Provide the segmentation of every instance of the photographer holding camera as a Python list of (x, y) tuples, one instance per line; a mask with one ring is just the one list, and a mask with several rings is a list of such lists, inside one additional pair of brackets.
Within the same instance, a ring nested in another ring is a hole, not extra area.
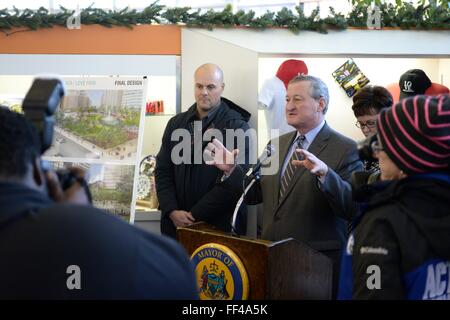
[(449, 206), (450, 192), (450, 95), (441, 95), (436, 97), (426, 96), (417, 96), (403, 100), (392, 108), (383, 110), (377, 120), (378, 136), (373, 148), (380, 164), (381, 181), (368, 185), (366, 190), (369, 201), (355, 228), (355, 232), (348, 241), (345, 259), (350, 263), (343, 264), (341, 279), (353, 279), (353, 285), (340, 287), (340, 297), (358, 299), (407, 299), (420, 300), (437, 299), (450, 300), (450, 214)]
[(24, 110), (31, 101), (37, 110), (25, 112), (31, 120), (47, 118), (38, 130), (27, 118), (0, 106), (0, 260), (0, 299), (194, 299), (198, 298), (193, 269), (184, 250), (174, 241), (140, 230), (101, 210), (91, 206), (87, 186), (83, 179), (84, 172), (75, 168), (63, 178), (72, 183), (63, 190), (55, 172), (44, 172), (40, 154), (46, 150), (45, 145), (52, 136), (52, 112), (47, 112), (43, 115), (38, 109), (54, 111), (62, 95), (58, 83), (45, 80), (36, 80), (24, 101)]

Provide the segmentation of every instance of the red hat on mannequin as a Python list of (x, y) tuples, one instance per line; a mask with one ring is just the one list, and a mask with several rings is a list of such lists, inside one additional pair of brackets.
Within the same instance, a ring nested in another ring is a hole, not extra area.
[(277, 73), (276, 74), (276, 75), (284, 84), (286, 88), (287, 88), (289, 81), (293, 79), (296, 75), (303, 74), (307, 75), (308, 73), (308, 69), (306, 65), (302, 60), (290, 59), (285, 61), (279, 66)]

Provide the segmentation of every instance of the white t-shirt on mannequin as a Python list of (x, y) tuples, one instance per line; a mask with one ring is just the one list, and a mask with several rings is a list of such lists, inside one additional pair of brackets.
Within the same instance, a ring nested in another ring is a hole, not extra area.
[[(274, 138), (295, 130), (292, 126), (288, 125), (285, 116), (286, 94), (286, 89), (284, 84), (277, 76), (273, 76), (265, 81), (259, 93), (258, 102), (258, 108), (264, 110), (266, 122), (267, 134), (268, 139)], [(279, 129), (279, 135), (271, 135), (271, 129)]]

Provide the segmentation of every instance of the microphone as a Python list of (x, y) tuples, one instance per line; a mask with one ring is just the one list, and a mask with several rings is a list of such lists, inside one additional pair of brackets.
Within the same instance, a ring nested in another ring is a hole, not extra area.
[(263, 154), (260, 157), (257, 161), (257, 162), (254, 166), (250, 167), (245, 176), (248, 177), (255, 174), (256, 173), (260, 170), (260, 168), (269, 157), (275, 152), (275, 148), (272, 144), (268, 144), (264, 150)]

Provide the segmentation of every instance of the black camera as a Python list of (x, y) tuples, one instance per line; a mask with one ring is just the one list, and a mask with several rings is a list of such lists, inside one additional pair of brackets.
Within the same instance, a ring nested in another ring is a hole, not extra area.
[(57, 79), (35, 79), (32, 85), (24, 99), (22, 106), (25, 115), (35, 126), (39, 131), (41, 142), (41, 152), (42, 154), (51, 146), (53, 138), (53, 132), (55, 121), (54, 114), (64, 94), (64, 88), (62, 82)]
[(357, 147), (360, 160), (366, 161), (369, 163), (373, 163), (378, 161), (378, 160), (374, 158), (373, 153), (374, 155), (374, 151), (372, 147), (373, 145), (377, 140), (377, 135), (375, 134), (371, 136), (370, 136), (363, 140), (358, 142), (358, 143)]
[[(54, 115), (64, 95), (64, 87), (61, 80), (53, 78), (46, 79), (42, 78), (36, 78), (23, 101), (22, 108), (26, 117), (31, 121), (38, 130), (41, 142), (41, 154), (48, 150), (52, 144), (54, 131), (55, 119)], [(70, 170), (64, 169), (56, 171), (60, 184), (63, 190), (67, 189), (77, 181), (83, 186), (90, 202), (91, 202), (91, 195), (86, 181), (73, 175)], [(43, 165), (44, 171), (47, 166)]]

